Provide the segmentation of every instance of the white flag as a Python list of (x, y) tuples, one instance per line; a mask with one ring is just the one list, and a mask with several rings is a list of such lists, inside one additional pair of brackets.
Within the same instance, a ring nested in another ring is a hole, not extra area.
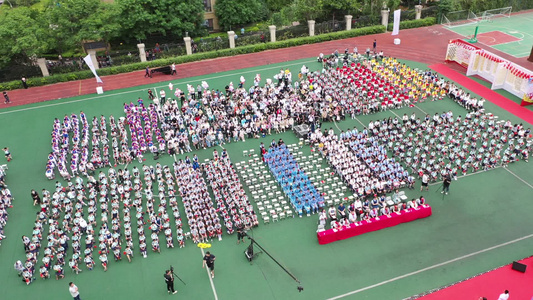
[(400, 22), (401, 14), (401, 10), (399, 9), (394, 11), (394, 19), (392, 35), (397, 35), (399, 34)]
[(97, 75), (96, 70), (94, 66), (93, 62), (90, 56), (91, 55), (87, 55), (84, 59), (85, 62), (88, 66), (92, 72), (95, 76), (98, 83), (103, 83), (103, 82), (99, 76)]

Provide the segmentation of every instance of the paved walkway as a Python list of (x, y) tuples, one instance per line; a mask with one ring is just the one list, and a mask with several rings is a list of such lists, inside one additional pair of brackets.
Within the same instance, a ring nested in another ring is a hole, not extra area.
[[(320, 43), (266, 51), (262, 52), (207, 60), (182, 64), (177, 66), (178, 75), (173, 77), (158, 74), (151, 78), (144, 78), (145, 70), (102, 77), (104, 91), (108, 91), (171, 80), (171, 78), (177, 79), (203, 75), (294, 60), (302, 58), (315, 57), (320, 53), (329, 54), (338, 49), (340, 53), (346, 48), (352, 49), (356, 45), (360, 52), (364, 52), (367, 47), (371, 47), (373, 40), (377, 39), (377, 51), (384, 51), (385, 55), (429, 64), (440, 63), (444, 61), (447, 45), (450, 39), (460, 38), (459, 35), (446, 29), (442, 25), (404, 30), (400, 31), (401, 45), (393, 45), (394, 37), (389, 33), (357, 37)], [(2, 104), (2, 107), (14, 106), (95, 93), (97, 85), (95, 78), (62, 83), (38, 87), (31, 87), (25, 90), (21, 89), (8, 92), (12, 103), (8, 105)], [(532, 63), (511, 56), (492, 49), (488, 49), (509, 60), (530, 68)]]

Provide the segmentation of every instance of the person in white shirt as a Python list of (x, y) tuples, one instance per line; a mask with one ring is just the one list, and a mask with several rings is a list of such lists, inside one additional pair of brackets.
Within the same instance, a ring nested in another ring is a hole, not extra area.
[(349, 222), (352, 223), (356, 223), (357, 221), (357, 215), (355, 211), (351, 211), (349, 214)]
[(429, 187), (428, 188), (429, 176), (425, 172), (422, 176), (422, 183), (420, 191), (423, 191), (424, 187), (426, 188), (426, 191), (428, 191)]
[(500, 300), (508, 300), (509, 298), (509, 291), (507, 290), (505, 290), (504, 293), (500, 294), (499, 298), (497, 299)]
[(160, 95), (160, 104), (163, 105), (165, 104), (166, 98), (166, 94), (164, 90), (162, 89), (161, 88)]
[(74, 300), (81, 300), (80, 295), (78, 289), (78, 287), (72, 282), (70, 282), (69, 285), (69, 291)]

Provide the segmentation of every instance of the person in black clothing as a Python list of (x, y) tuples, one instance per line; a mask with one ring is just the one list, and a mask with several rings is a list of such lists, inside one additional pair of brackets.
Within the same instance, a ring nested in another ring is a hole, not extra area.
[(8, 95), (6, 91), (5, 92), (4, 90), (3, 95), (5, 99), (5, 102), (3, 103), (7, 104), (11, 102)]
[(41, 200), (39, 195), (33, 188), (31, 191), (31, 196), (33, 200), (33, 204), (34, 206), (38, 204), (41, 204)]
[(28, 85), (25, 77), (22, 77), (21, 80), (22, 84), (24, 88), (24, 89), (28, 89)]
[(146, 70), (144, 78), (145, 76), (145, 78), (148, 77), (152, 78), (152, 76), (150, 72), (149, 67), (146, 67)]
[(246, 235), (244, 229), (244, 225), (243, 227), (242, 225), (237, 228), (237, 235), (238, 239), (237, 244), (240, 244), (238, 243), (243, 242), (244, 244), (245, 240), (244, 239)]
[(451, 181), (451, 177), (448, 173), (447, 175), (445, 175), (443, 182), (443, 191), (440, 193), (448, 194)]
[(205, 255), (203, 259), (203, 269), (207, 265), (211, 272), (211, 278), (214, 278), (214, 268), (215, 256), (213, 255), (208, 251)]
[(176, 294), (177, 292), (174, 288), (174, 280), (172, 272), (170, 270), (166, 270), (166, 272), (164, 276), (167, 287), (168, 293)]

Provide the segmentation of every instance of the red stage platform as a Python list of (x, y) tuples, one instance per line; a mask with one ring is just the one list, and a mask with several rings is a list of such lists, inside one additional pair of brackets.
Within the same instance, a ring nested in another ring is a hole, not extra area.
[(496, 300), (503, 291), (509, 290), (509, 299), (518, 300), (533, 300), (533, 257), (519, 261), (527, 266), (526, 272), (522, 273), (512, 269), (512, 264), (507, 265), (456, 284), (444, 289), (416, 299), (423, 300), (431, 300), (454, 299), (460, 300), (465, 299), (471, 299), (476, 300), (481, 297), (485, 297), (490, 300)]
[(392, 213), (390, 217), (382, 216), (378, 218), (374, 218), (369, 221), (361, 221), (359, 225), (351, 224), (345, 227), (341, 230), (336, 230), (331, 229), (317, 233), (318, 240), (320, 245), (326, 244), (360, 235), (366, 233), (398, 225), (399, 224), (413, 221), (417, 219), (429, 217), (432, 213), (431, 206), (425, 205), (416, 209), (409, 209), (405, 210), (400, 213)]

